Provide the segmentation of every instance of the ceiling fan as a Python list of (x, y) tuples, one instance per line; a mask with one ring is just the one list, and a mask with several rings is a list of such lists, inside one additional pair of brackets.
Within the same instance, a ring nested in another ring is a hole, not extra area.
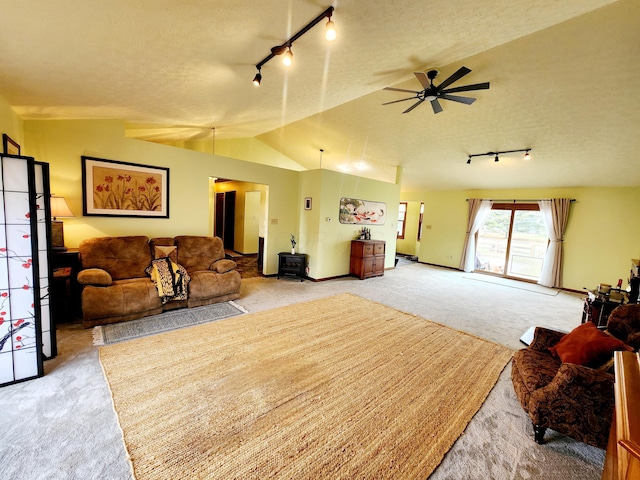
[(427, 72), (413, 72), (424, 88), (424, 90), (418, 91), (388, 87), (383, 88), (386, 90), (413, 93), (415, 96), (389, 102), (383, 103), (385, 105), (396, 103), (404, 101), (417, 99), (418, 101), (401, 113), (408, 113), (426, 100), (430, 101), (432, 107), (435, 114), (442, 112), (442, 108), (438, 99), (443, 99), (471, 105), (476, 99), (457, 95), (450, 95), (453, 93), (485, 89), (489, 89), (490, 85), (488, 82), (445, 89), (450, 85), (472, 71), (463, 66), (438, 86), (433, 85), (433, 81), (438, 74), (438, 70), (431, 70)]

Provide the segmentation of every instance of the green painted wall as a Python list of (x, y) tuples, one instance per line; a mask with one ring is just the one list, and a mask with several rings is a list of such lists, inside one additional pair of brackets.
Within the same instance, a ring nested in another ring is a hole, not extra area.
[[(212, 235), (212, 195), (211, 177), (233, 179), (235, 188), (243, 193), (238, 198), (236, 224), (237, 251), (245, 249), (242, 219), (244, 191), (260, 189), (262, 213), (260, 232), (265, 236), (265, 274), (277, 273), (277, 252), (290, 251), (290, 237), (293, 233), (298, 241), (297, 250), (309, 254), (310, 276), (314, 279), (348, 274), (349, 242), (359, 227), (338, 224), (338, 200), (343, 196), (383, 201), (395, 212), (399, 197), (400, 186), (329, 171), (299, 172), (180, 148), (126, 138), (123, 122), (110, 120), (32, 120), (24, 122), (25, 153), (50, 164), (52, 193), (65, 197), (76, 217), (64, 220), (66, 246), (76, 248), (82, 239), (99, 236), (118, 235), (174, 236), (183, 234)], [(82, 216), (81, 159), (82, 155), (127, 162), (170, 168), (170, 219)], [(372, 228), (373, 237), (387, 240), (388, 250), (385, 266), (392, 267), (395, 248), (395, 218), (390, 218), (385, 225)], [(304, 210), (304, 197), (312, 197), (312, 210)]]
[[(21, 146), (21, 153), (24, 154), (23, 143), (24, 143), (23, 134), (23, 121), (12, 109), (2, 96), (0, 96), (0, 133), (7, 134), (10, 138)], [(2, 146), (0, 143), (0, 152), (3, 153)]]
[(259, 156), (261, 164), (298, 171), (305, 170), (302, 166), (259, 140), (255, 138), (225, 139), (216, 139), (214, 143), (212, 138), (203, 139), (180, 142), (174, 142), (169, 145), (211, 154), (213, 150), (216, 155), (239, 159), (244, 159)]
[[(298, 212), (296, 208), (298, 173), (296, 172), (194, 151), (125, 138), (123, 121), (30, 120), (24, 122), (25, 153), (50, 164), (52, 193), (64, 196), (77, 217), (65, 220), (65, 242), (68, 247), (76, 247), (82, 239), (99, 236), (118, 235), (174, 236), (184, 234), (211, 235), (209, 177), (231, 178), (241, 181), (266, 184), (270, 186), (265, 246), (265, 274), (277, 273), (277, 252), (288, 249), (288, 233), (296, 230)], [(81, 155), (170, 168), (170, 215), (169, 219), (82, 216)]]
[(407, 201), (407, 209), (404, 239), (397, 239), (396, 248), (398, 253), (415, 256), (419, 253), (420, 243), (417, 239), (419, 222), (420, 208), (420, 202), (410, 201), (403, 198), (400, 201)]
[[(383, 227), (372, 227), (373, 237), (387, 241), (386, 268), (393, 267), (396, 248), (396, 211), (400, 196), (400, 186), (335, 172), (319, 170), (299, 172), (198, 152), (129, 139), (124, 136), (124, 122), (111, 120), (21, 120), (0, 96), (0, 128), (22, 146), (22, 153), (51, 164), (51, 193), (64, 196), (77, 217), (64, 220), (66, 246), (75, 247), (82, 239), (96, 236), (142, 234), (150, 237), (184, 234), (211, 234), (209, 177), (219, 177), (268, 185), (264, 198), (265, 219), (261, 219), (261, 233), (265, 238), (265, 274), (277, 273), (277, 252), (290, 251), (289, 237), (294, 232), (298, 241), (297, 249), (309, 254), (310, 276), (314, 279), (348, 274), (349, 242), (355, 237), (358, 227), (338, 224), (338, 199), (345, 196), (385, 202), (391, 215)], [(618, 278), (628, 279), (631, 258), (640, 258), (640, 187), (604, 188), (404, 192), (401, 199), (411, 202), (425, 202), (425, 209), (422, 242), (416, 243), (420, 262), (458, 268), (463, 245), (467, 219), (467, 198), (529, 199), (563, 197), (574, 198), (565, 239), (564, 287), (575, 290), (594, 287), (599, 283), (616, 283)], [(170, 168), (170, 219), (148, 219), (112, 217), (82, 217), (81, 155)], [(312, 210), (304, 210), (305, 197), (312, 197)]]
[(616, 188), (603, 188), (573, 188), (469, 191), (434, 191), (402, 195), (404, 200), (425, 201), (425, 208), (423, 232), (419, 258), (421, 262), (449, 267), (458, 268), (464, 241), (468, 213), (467, 198), (515, 199), (568, 198), (576, 199), (571, 208), (564, 244), (565, 259), (564, 264), (563, 287), (581, 291), (583, 287), (594, 288), (600, 283), (616, 283), (619, 278), (623, 278), (625, 288), (630, 268), (630, 258), (640, 258), (640, 225), (637, 221), (640, 216), (640, 187)]
[[(350, 245), (351, 240), (355, 239), (361, 227), (357, 225), (339, 224), (339, 205), (341, 197), (348, 197), (387, 203), (387, 217), (384, 225), (370, 225), (372, 239), (386, 240), (385, 268), (391, 268), (395, 264), (397, 211), (401, 188), (397, 185), (326, 170), (300, 171), (300, 193), (298, 205), (301, 210), (300, 221), (301, 243), (299, 252), (314, 252), (309, 261), (309, 276), (318, 279), (349, 274)], [(305, 197), (312, 197), (312, 211), (304, 211)]]

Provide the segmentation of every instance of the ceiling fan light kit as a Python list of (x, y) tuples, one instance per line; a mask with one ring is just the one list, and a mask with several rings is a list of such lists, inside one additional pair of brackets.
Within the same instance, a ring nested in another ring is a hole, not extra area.
[(430, 70), (427, 72), (413, 72), (422, 85), (424, 89), (419, 91), (389, 87), (383, 88), (386, 90), (410, 93), (414, 96), (384, 103), (382, 105), (386, 105), (411, 100), (416, 100), (418, 101), (401, 113), (408, 113), (425, 101), (430, 101), (434, 114), (439, 113), (443, 111), (442, 107), (439, 102), (440, 99), (452, 101), (469, 105), (475, 102), (476, 98), (454, 95), (450, 95), (453, 93), (480, 90), (490, 88), (490, 83), (487, 82), (451, 88), (446, 88), (461, 78), (471, 72), (471, 70), (463, 66), (438, 86), (433, 85), (433, 81), (437, 76), (439, 72), (436, 70)]
[(524, 149), (519, 149), (504, 151), (489, 152), (485, 153), (477, 154), (472, 154), (468, 156), (467, 164), (471, 164), (471, 161), (473, 157), (487, 156), (491, 157), (492, 155), (494, 158), (494, 162), (499, 162), (499, 155), (518, 152), (525, 152), (524, 160), (530, 160), (531, 156), (530, 154), (531, 148)]
[(254, 86), (260, 86), (262, 78), (261, 69), (263, 65), (276, 56), (283, 55), (282, 61), (285, 66), (289, 66), (292, 64), (293, 54), (291, 49), (293, 42), (302, 36), (314, 26), (325, 18), (328, 18), (325, 28), (325, 38), (329, 41), (333, 41), (337, 36), (334, 23), (331, 19), (335, 7), (330, 6), (289, 39), (282, 44), (271, 48), (271, 53), (256, 65), (257, 72), (253, 80)]

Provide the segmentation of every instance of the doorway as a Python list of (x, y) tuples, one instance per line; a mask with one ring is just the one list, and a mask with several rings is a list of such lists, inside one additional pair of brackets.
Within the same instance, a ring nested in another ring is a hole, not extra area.
[(476, 262), (475, 272), (489, 273), (505, 277), (535, 282), (539, 280), (543, 262), (549, 240), (543, 216), (537, 204), (498, 204), (493, 204), (492, 209), (477, 235)]
[(236, 191), (228, 191), (226, 192), (220, 192), (216, 193), (215, 208), (215, 222), (214, 235), (219, 237), (223, 240), (224, 248), (230, 250), (234, 250), (235, 238), (235, 211)]
[(259, 253), (261, 245), (265, 245), (265, 238), (267, 233), (268, 197), (268, 185), (214, 177), (210, 177), (209, 203), (210, 223), (210, 230), (214, 236), (220, 237), (228, 254), (249, 255)]

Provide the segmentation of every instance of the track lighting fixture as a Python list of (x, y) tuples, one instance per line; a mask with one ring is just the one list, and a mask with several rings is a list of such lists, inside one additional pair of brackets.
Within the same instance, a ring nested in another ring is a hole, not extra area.
[(262, 79), (262, 76), (260, 72), (260, 69), (258, 69), (258, 71), (255, 76), (253, 80), (254, 85), (259, 87)]
[(330, 41), (336, 38), (335, 24), (331, 19), (335, 7), (330, 6), (293, 36), (282, 44), (271, 48), (271, 53), (256, 65), (257, 71), (253, 81), (254, 85), (259, 86), (262, 80), (261, 67), (275, 56), (279, 55), (283, 55), (283, 63), (287, 66), (291, 66), (293, 54), (291, 48), (294, 42), (322, 20), (328, 18), (325, 28), (325, 38)]
[(467, 164), (471, 164), (471, 160), (473, 157), (488, 156), (494, 156), (494, 162), (499, 162), (499, 155), (517, 152), (526, 152), (524, 156), (525, 161), (531, 158), (530, 152), (531, 148), (526, 149), (521, 149), (504, 151), (490, 152), (479, 154), (472, 154), (468, 156)]
[(325, 36), (326, 40), (331, 41), (335, 40), (337, 36), (334, 23), (331, 19), (331, 12), (328, 16), (328, 20), (325, 27)]
[(283, 54), (283, 58), (282, 61), (284, 65), (288, 67), (292, 64), (292, 60), (293, 54), (291, 50), (291, 47), (288, 47), (287, 51)]

